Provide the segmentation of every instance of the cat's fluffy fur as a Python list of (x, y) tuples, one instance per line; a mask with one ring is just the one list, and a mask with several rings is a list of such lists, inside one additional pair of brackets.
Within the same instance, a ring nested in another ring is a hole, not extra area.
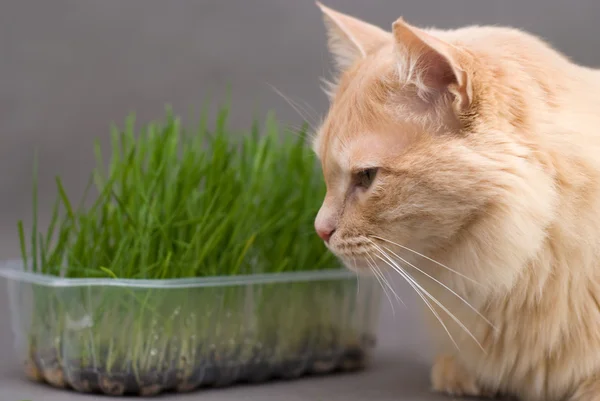
[[(442, 348), (432, 370), (433, 389), (454, 394), (511, 394), (530, 401), (600, 401), (600, 72), (574, 64), (537, 37), (515, 29), (475, 26), (452, 30), (419, 29), (398, 18), (390, 32), (320, 5), (328, 28), (329, 46), (340, 70), (332, 88), (330, 109), (316, 136), (314, 147), (321, 160), (328, 191), (315, 223), (317, 230), (334, 233), (327, 245), (352, 268), (401, 268), (441, 303), (426, 297), (456, 342), (456, 348), (441, 324), (434, 317), (433, 326)], [(366, 186), (361, 171), (371, 167), (379, 168), (372, 183)]]

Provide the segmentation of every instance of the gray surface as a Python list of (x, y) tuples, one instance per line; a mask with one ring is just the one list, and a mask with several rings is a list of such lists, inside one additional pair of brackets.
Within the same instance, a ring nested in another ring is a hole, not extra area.
[[(314, 119), (326, 109), (326, 100), (319, 88), (318, 78), (330, 70), (320, 15), (312, 0), (196, 0), (192, 1), (166, 0), (0, 0), (0, 195), (0, 259), (18, 256), (15, 222), (21, 217), (29, 218), (29, 184), (33, 148), (39, 148), (42, 168), (41, 204), (46, 210), (53, 193), (52, 176), (63, 175), (69, 193), (81, 192), (87, 172), (91, 166), (90, 139), (99, 138), (105, 142), (109, 122), (121, 123), (127, 113), (134, 110), (142, 121), (159, 116), (165, 103), (171, 103), (177, 112), (185, 114), (190, 107), (198, 107), (207, 95), (221, 93), (229, 82), (234, 107), (233, 126), (247, 126), (253, 116), (274, 108), (282, 121), (297, 124), (301, 119), (268, 85), (273, 85), (297, 101), (309, 103)], [(449, 28), (465, 24), (484, 23), (516, 25), (542, 35), (579, 62), (595, 65), (600, 62), (598, 47), (600, 4), (597, 0), (507, 0), (499, 1), (463, 0), (375, 1), (353, 0), (325, 0), (326, 4), (386, 27), (401, 14), (411, 23)], [(203, 399), (226, 399), (246, 395), (255, 399), (318, 400), (362, 400), (370, 396), (377, 400), (427, 399), (427, 370), (424, 353), (427, 348), (415, 316), (400, 308), (395, 320), (384, 312), (381, 330), (381, 343), (373, 369), (360, 375), (204, 393)], [(67, 400), (79, 397), (48, 390), (22, 381), (12, 365), (3, 362), (0, 372), (0, 400)], [(11, 348), (10, 331), (3, 286), (0, 295), (0, 360), (6, 362)], [(405, 288), (400, 289), (403, 298), (410, 298)], [(48, 220), (48, 213), (42, 213), (42, 224)], [(193, 399), (201, 395), (189, 395), (180, 399)]]

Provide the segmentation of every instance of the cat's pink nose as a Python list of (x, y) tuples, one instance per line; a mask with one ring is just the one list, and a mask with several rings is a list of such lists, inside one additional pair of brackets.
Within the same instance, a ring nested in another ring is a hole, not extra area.
[(321, 239), (327, 243), (329, 242), (336, 229), (337, 222), (330, 208), (322, 206), (317, 215), (315, 221), (314, 226), (317, 233)]
[(320, 238), (326, 242), (327, 243), (328, 243), (335, 230), (327, 227), (316, 227), (316, 231)]

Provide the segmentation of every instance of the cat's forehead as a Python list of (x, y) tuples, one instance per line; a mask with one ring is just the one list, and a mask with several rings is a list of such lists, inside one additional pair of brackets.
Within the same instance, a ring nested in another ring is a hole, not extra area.
[(325, 174), (337, 172), (349, 172), (359, 169), (373, 167), (385, 167), (386, 164), (394, 161), (395, 156), (400, 155), (409, 143), (418, 135), (418, 131), (413, 125), (399, 123), (394, 125), (384, 124), (377, 124), (371, 127), (359, 127), (355, 130), (339, 131), (331, 129), (321, 134), (320, 154)]
[(313, 146), (322, 161), (325, 172), (335, 169), (347, 171), (364, 166), (374, 165), (382, 162), (381, 160), (405, 145), (408, 134), (413, 132), (415, 128), (397, 118), (394, 108), (390, 106), (390, 95), (397, 89), (390, 71), (390, 64), (385, 52), (370, 58), (367, 58), (342, 75), (339, 81), (328, 113), (316, 136)]

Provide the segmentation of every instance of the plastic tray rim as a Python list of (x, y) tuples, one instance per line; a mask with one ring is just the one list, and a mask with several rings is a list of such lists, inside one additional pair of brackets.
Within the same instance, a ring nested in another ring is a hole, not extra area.
[(277, 273), (267, 273), (231, 276), (218, 276), (191, 278), (159, 279), (131, 279), (97, 278), (67, 278), (31, 272), (25, 271), (23, 267), (23, 261), (18, 259), (0, 261), (0, 276), (10, 280), (53, 288), (68, 287), (78, 287), (101, 286), (139, 288), (195, 288), (241, 286), (259, 284), (294, 283), (299, 282), (324, 281), (357, 278), (357, 273), (343, 267), (316, 271), (304, 271)]

